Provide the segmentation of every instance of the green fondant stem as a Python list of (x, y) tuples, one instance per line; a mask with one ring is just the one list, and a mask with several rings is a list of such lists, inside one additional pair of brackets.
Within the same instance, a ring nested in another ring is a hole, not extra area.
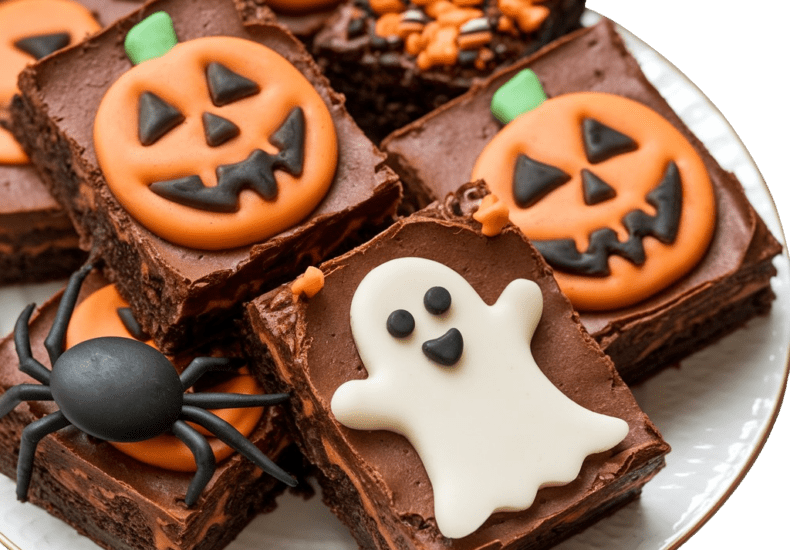
[(147, 60), (163, 56), (175, 46), (178, 41), (171, 17), (165, 12), (159, 11), (149, 16), (130, 29), (126, 37), (124, 45), (127, 55), (135, 66)]
[(537, 75), (531, 69), (524, 69), (497, 90), (492, 98), (491, 105), (492, 114), (505, 125), (520, 115), (536, 108), (546, 101), (547, 96)]

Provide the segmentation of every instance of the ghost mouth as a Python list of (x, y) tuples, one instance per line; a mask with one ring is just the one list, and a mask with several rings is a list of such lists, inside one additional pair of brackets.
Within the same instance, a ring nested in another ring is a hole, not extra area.
[(443, 335), (437, 338), (426, 341), (422, 344), (422, 351), (431, 360), (444, 366), (454, 366), (459, 360), (463, 351), (463, 338), (461, 332), (455, 328), (451, 328)]

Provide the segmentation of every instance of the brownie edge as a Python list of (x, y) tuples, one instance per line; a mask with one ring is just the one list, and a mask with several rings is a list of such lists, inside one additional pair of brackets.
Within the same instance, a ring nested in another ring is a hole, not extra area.
[[(471, 184), (448, 198), (402, 220), (366, 244), (320, 266), (325, 275), (325, 287), (311, 299), (295, 301), (288, 285), (272, 291), (251, 302), (246, 310), (248, 352), (264, 383), (292, 393), (293, 426), (303, 453), (317, 467), (327, 503), (352, 532), (362, 548), (456, 549), (509, 548), (546, 548), (638, 495), (642, 486), (662, 467), (669, 447), (639, 407), (605, 355), (585, 331), (566, 298), (558, 291), (550, 270), (520, 232), (510, 225), (496, 238), (483, 237), (479, 223), (468, 217), (487, 190)], [(355, 346), (349, 324), (349, 303), (360, 280), (374, 267), (393, 258), (414, 256), (435, 260), (462, 274), (487, 304), (493, 304), (508, 283), (518, 277), (535, 281), (543, 293), (544, 311), (532, 341), (532, 353), (542, 372), (569, 398), (590, 410), (627, 420), (630, 429), (627, 438), (611, 450), (587, 457), (579, 477), (567, 485), (541, 489), (533, 505), (523, 512), (495, 513), (473, 534), (456, 540), (442, 537), (434, 520), (431, 484), (419, 458), (405, 438), (390, 432), (349, 430), (336, 421), (329, 404), (336, 389), (346, 381), (365, 378), (365, 370)]]

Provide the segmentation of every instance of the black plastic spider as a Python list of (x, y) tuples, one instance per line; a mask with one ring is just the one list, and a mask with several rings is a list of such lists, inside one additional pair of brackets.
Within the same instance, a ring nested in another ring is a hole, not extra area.
[(26, 501), (36, 447), (44, 436), (71, 425), (99, 439), (116, 442), (131, 442), (147, 440), (168, 431), (185, 443), (195, 457), (197, 470), (189, 486), (185, 499), (186, 506), (193, 506), (216, 469), (214, 454), (205, 437), (184, 421), (190, 421), (204, 427), (267, 473), (290, 486), (296, 486), (296, 481), (267, 457), (231, 425), (205, 409), (259, 407), (284, 402), (289, 394), (254, 395), (215, 393), (185, 393), (205, 372), (238, 368), (240, 361), (226, 358), (200, 357), (193, 360), (180, 376), (167, 358), (157, 350), (135, 339), (116, 337), (101, 337), (85, 341), (64, 351), (64, 338), (82, 283), (93, 266), (87, 265), (72, 275), (64, 293), (53, 323), (44, 343), (53, 366), (51, 371), (33, 357), (29, 341), (28, 324), (35, 304), (30, 304), (20, 315), (15, 326), (15, 344), (21, 370), (42, 384), (21, 384), (11, 387), (0, 399), (0, 419), (25, 400), (53, 400), (61, 409), (28, 425), (22, 432), (17, 469), (17, 498)]

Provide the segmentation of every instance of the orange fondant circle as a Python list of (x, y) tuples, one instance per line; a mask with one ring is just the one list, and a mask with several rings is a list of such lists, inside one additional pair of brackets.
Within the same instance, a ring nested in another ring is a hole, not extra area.
[[(117, 308), (129, 307), (113, 285), (107, 285), (89, 296), (75, 308), (66, 335), (66, 347), (68, 348), (88, 339), (111, 336), (132, 338), (117, 314)], [(188, 472), (197, 470), (194, 457), (188, 447), (175, 437), (167, 433), (152, 439), (133, 443), (109, 443), (126, 454), (144, 463), (171, 470)], [(212, 412), (232, 425), (245, 436), (249, 435), (257, 425), (263, 413), (263, 408), (216, 409)], [(246, 369), (242, 369), (237, 376), (206, 389), (206, 391), (223, 393), (258, 394), (262, 391), (256, 382)], [(201, 427), (193, 425), (201, 434), (206, 435), (217, 462), (223, 460), (236, 451)], [(152, 341), (146, 341), (148, 345), (155, 347)]]
[(0, 165), (24, 164), (28, 163), (28, 158), (21, 146), (14, 138), (10, 132), (0, 126)]
[[(651, 237), (644, 238), (646, 261), (640, 267), (621, 257), (612, 255), (609, 259), (611, 274), (605, 277), (588, 277), (555, 270), (555, 275), (562, 290), (578, 310), (611, 310), (635, 304), (662, 290), (689, 272), (704, 255), (712, 238), (716, 221), (714, 191), (704, 163), (690, 142), (662, 116), (640, 103), (623, 97), (603, 93), (585, 92), (564, 95), (548, 100), (535, 110), (522, 114), (502, 129), (481, 153), (473, 170), (472, 180), (483, 179), (510, 209), (510, 219), (532, 240), (573, 239), (579, 252), (587, 249), (590, 234), (597, 229), (612, 228), (623, 242), (628, 235), (621, 221), (628, 212), (638, 208), (653, 216), (656, 210), (646, 202), (646, 195), (659, 184), (670, 161), (674, 161), (679, 169), (682, 188), (682, 209), (677, 237), (672, 244), (664, 244)], [(521, 153), (542, 163), (558, 167), (573, 178), (528, 208), (521, 208), (514, 201), (512, 187), (516, 160)], [(637, 149), (592, 165), (585, 156), (581, 129), (583, 119), (590, 117), (632, 138), (638, 145)], [(589, 170), (616, 189), (616, 198), (591, 206), (585, 205), (580, 173), (583, 168)]]
[(276, 11), (287, 13), (302, 14), (330, 8), (339, 4), (341, 0), (268, 0), (267, 5)]
[[(164, 56), (141, 63), (120, 77), (107, 92), (100, 105), (94, 125), (94, 142), (98, 160), (110, 188), (121, 204), (140, 224), (167, 241), (192, 248), (213, 250), (233, 248), (262, 241), (295, 225), (307, 216), (321, 201), (332, 183), (337, 163), (337, 138), (331, 114), (319, 94), (297, 69), (273, 50), (251, 41), (229, 37), (205, 37), (178, 44)], [(301, 176), (294, 177), (280, 169), (274, 172), (278, 185), (277, 200), (267, 201), (250, 189), (241, 191), (239, 211), (229, 213), (217, 213), (178, 204), (153, 193), (148, 187), (154, 182), (198, 175), (207, 187), (216, 185), (216, 170), (218, 166), (242, 162), (257, 148), (275, 155), (279, 150), (268, 141), (295, 107), (301, 107), (305, 118), (304, 167)], [(142, 146), (138, 138), (138, 98), (145, 92), (151, 92), (179, 110), (187, 118), (150, 146)], [(206, 80), (206, 67), (214, 61), (259, 84), (260, 93), (217, 108), (211, 101)], [(202, 120), (204, 111), (231, 121), (240, 128), (240, 134), (219, 146), (211, 147), (206, 144)]]
[[(87, 8), (70, 0), (14, 0), (0, 3), (0, 106), (7, 106), (17, 91), (17, 79), (20, 72), (35, 59), (14, 45), (17, 41), (34, 36), (57, 33), (69, 33), (72, 44), (80, 41), (87, 35), (99, 30), (100, 26)], [(22, 164), (28, 161), (21, 148), (7, 131), (0, 128), (0, 164)]]

